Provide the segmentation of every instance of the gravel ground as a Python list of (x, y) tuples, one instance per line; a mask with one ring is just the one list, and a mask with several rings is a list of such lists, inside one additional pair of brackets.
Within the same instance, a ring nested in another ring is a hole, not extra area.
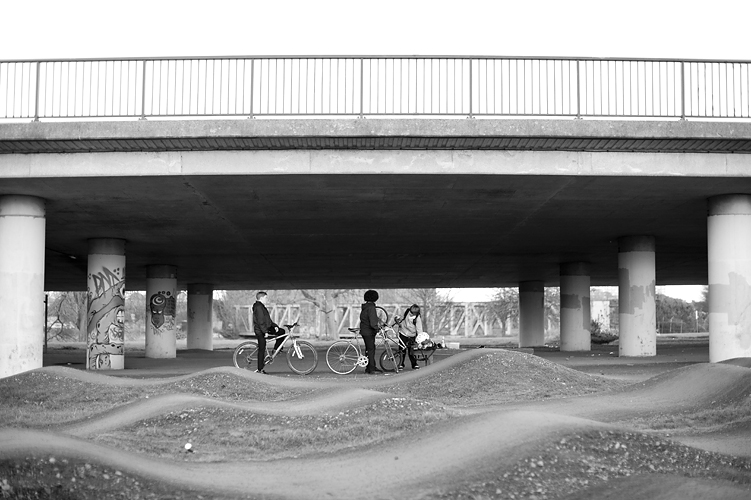
[[(525, 353), (489, 350), (442, 369), (438, 362), (422, 377), (403, 382), (398, 375), (377, 389), (385, 393), (380, 401), (362, 403), (354, 400), (342, 411), (291, 415), (275, 415), (213, 405), (210, 401), (238, 403), (262, 401), (272, 405), (313, 396), (318, 389), (309, 384), (274, 384), (275, 377), (248, 378), (247, 374), (203, 373), (173, 381), (132, 381), (91, 374), (103, 383), (94, 383), (44, 369), (0, 380), (0, 432), (23, 428), (56, 432), (60, 424), (94, 419), (136, 401), (168, 394), (186, 394), (206, 397), (206, 404), (174, 409), (88, 437), (88, 441), (108, 448), (173, 463), (226, 464), (281, 459), (308, 460), (371, 449), (379, 444), (398, 448), (406, 436), (428, 432), (439, 423), (444, 428), (461, 425), (465, 416), (480, 411), (503, 411), (503, 404), (560, 400), (599, 393), (619, 394), (629, 383), (586, 374)], [(708, 498), (751, 498), (751, 459), (687, 447), (669, 438), (653, 418), (636, 421), (640, 427), (629, 430), (607, 430), (584, 427), (513, 452), (521, 455), (510, 463), (482, 462), (483, 447), (476, 449), (480, 466), (466, 470), (452, 461), (452, 449), (430, 460), (442, 461), (463, 480), (422, 492), (423, 498), (462, 499), (558, 499), (583, 498), (588, 492), (637, 477), (640, 484), (660, 484), (673, 476), (713, 485)], [(275, 491), (223, 493), (208, 488), (192, 489), (163, 480), (151, 479), (95, 461), (77, 459), (75, 453), (30, 453), (4, 457), (0, 439), (0, 498), (25, 499), (211, 499), (270, 498)], [(712, 416), (725, 425), (741, 425), (749, 420), (747, 409), (751, 399), (742, 393), (739, 399), (723, 402), (732, 414), (713, 407)], [(398, 490), (383, 490), (377, 498), (403, 498)], [(601, 498), (629, 499), (628, 491), (619, 496), (607, 489)], [(297, 494), (297, 498), (320, 498), (318, 491)], [(359, 497), (342, 491), (342, 497)]]

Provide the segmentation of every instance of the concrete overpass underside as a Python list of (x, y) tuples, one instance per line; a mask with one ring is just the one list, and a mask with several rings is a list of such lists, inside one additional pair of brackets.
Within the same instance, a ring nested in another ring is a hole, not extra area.
[(707, 282), (707, 199), (720, 194), (751, 193), (751, 155), (749, 124), (666, 122), (610, 122), (546, 120), (291, 120), (195, 121), (187, 122), (57, 123), (3, 124), (0, 133), (0, 195), (31, 195), (46, 200), (46, 253), (45, 290), (85, 290), (89, 238), (125, 238), (128, 290), (145, 289), (147, 265), (177, 265), (178, 284), (207, 283), (219, 289), (479, 287), (516, 286), (522, 281), (544, 281), (547, 286), (558, 286), (561, 262), (590, 262), (592, 285), (618, 285), (618, 237), (649, 234), (656, 238), (656, 284), (702, 284)]

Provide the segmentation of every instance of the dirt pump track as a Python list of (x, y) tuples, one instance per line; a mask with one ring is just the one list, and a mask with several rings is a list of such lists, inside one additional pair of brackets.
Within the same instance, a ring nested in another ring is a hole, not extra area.
[[(462, 401), (460, 395), (432, 398), (449, 407), (454, 415), (422, 429), (365, 449), (356, 445), (344, 451), (270, 460), (184, 462), (115, 448), (95, 440), (96, 436), (150, 418), (197, 407), (284, 417), (308, 415), (331, 415), (387, 400), (418, 399), (417, 387), (434, 385), (438, 394), (446, 379), (477, 385), (472, 367), (501, 363), (502, 367), (528, 364), (544, 376), (599, 378), (571, 370), (523, 353), (492, 349), (474, 349), (455, 354), (420, 370), (392, 376), (344, 377), (337, 379), (313, 379), (267, 376), (242, 371), (229, 367), (212, 368), (194, 374), (163, 379), (131, 379), (61, 367), (48, 367), (33, 371), (61, 380), (97, 385), (108, 390), (124, 390), (189, 382), (208, 375), (235, 378), (241, 383), (261, 385), (290, 395), (285, 399), (273, 401), (236, 400), (176, 392), (130, 401), (76, 420), (39, 427), (0, 427), (0, 460), (14, 461), (39, 456), (55, 456), (113, 468), (125, 473), (194, 492), (193, 498), (269, 498), (292, 499), (325, 498), (516, 498), (501, 479), (521, 464), (534, 464), (537, 456), (545, 453), (547, 466), (550, 452), (585, 436), (605, 436), (620, 445), (624, 432), (663, 440), (673, 446), (685, 445), (751, 463), (751, 418), (689, 434), (659, 432), (642, 423), (671, 414), (698, 412), (723, 404), (747, 404), (751, 395), (751, 363), (745, 359), (726, 364), (698, 364), (672, 370), (637, 384), (617, 384), (614, 389), (581, 396), (564, 382), (560, 394), (529, 401), (479, 396)], [(744, 466), (732, 474), (685, 477), (678, 472), (614, 475), (568, 492), (528, 491), (526, 498), (674, 498), (751, 498), (751, 469)], [(524, 372), (508, 372), (508, 377), (525, 377)], [(496, 388), (486, 385), (485, 392), (492, 393)]]

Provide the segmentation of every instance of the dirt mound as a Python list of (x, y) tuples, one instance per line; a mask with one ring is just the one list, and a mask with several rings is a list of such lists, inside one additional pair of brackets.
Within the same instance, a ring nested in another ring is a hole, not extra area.
[(723, 361), (721, 362), (724, 364), (730, 364), (747, 368), (751, 368), (751, 357), (743, 357), (741, 358), (735, 358)]
[[(116, 407), (94, 416), (55, 428), (69, 434), (81, 436), (107, 432), (111, 433), (119, 429), (147, 420), (156, 421), (176, 413), (193, 412), (197, 407), (215, 415), (213, 425), (217, 425), (216, 419), (221, 420), (222, 416), (217, 414), (223, 412), (246, 414), (296, 417), (302, 415), (312, 415), (336, 413), (346, 409), (356, 408), (386, 398), (386, 394), (362, 389), (325, 390), (284, 401), (247, 402), (229, 401), (186, 394), (163, 394), (138, 400), (132, 403)], [(233, 425), (236, 419), (231, 419), (226, 425)]]
[[(0, 385), (0, 398), (4, 403), (0, 408), (0, 421), (13, 423), (17, 426), (35, 426), (53, 422), (58, 424), (92, 416), (131, 402), (164, 394), (190, 394), (232, 401), (280, 401), (289, 400), (330, 385), (306, 381), (295, 382), (287, 379), (257, 375), (232, 368), (216, 368), (185, 376), (161, 379), (127, 379), (62, 367), (50, 367), (31, 371), (3, 379)], [(42, 404), (44, 408), (44, 415), (39, 411)]]
[[(320, 498), (370, 498), (421, 497), (455, 499), (536, 497), (541, 499), (559, 498), (635, 475), (678, 474), (696, 478), (698, 483), (723, 482), (722, 492), (751, 491), (751, 462), (686, 447), (657, 436), (626, 432), (590, 420), (536, 412), (514, 411), (510, 412), (488, 412), (439, 421), (430, 426), (405, 435), (398, 441), (388, 440), (377, 446), (354, 446), (336, 453), (314, 454), (280, 460), (235, 461), (209, 456), (202, 461), (202, 446), (197, 446), (197, 455), (183, 452), (184, 459), (163, 460), (147, 453), (123, 450), (116, 440), (107, 446), (64, 436), (33, 431), (0, 431), (0, 468), (8, 458), (38, 456), (34, 473), (49, 479), (60, 473), (61, 462), (74, 463), (70, 473), (80, 474), (87, 487), (98, 484), (95, 497), (84, 489), (77, 498), (117, 498), (119, 487), (107, 482), (100, 470), (107, 470), (110, 479), (137, 476), (140, 483), (172, 485), (174, 498), (200, 498), (201, 492), (211, 491), (211, 498), (265, 498), (272, 493), (275, 497), (293, 499)], [(609, 498), (631, 499), (629, 491), (615, 491)], [(79, 487), (68, 482), (66, 490)], [(126, 498), (150, 498), (145, 495)], [(379, 471), (373, 475), (362, 471)], [(250, 457), (252, 448), (244, 451)], [(704, 498), (726, 498), (711, 495)]]
[(458, 354), (415, 372), (325, 382), (257, 375), (226, 367), (169, 379), (134, 380), (57, 367), (39, 370), (0, 380), (0, 417), (5, 427), (0, 428), (0, 498), (145, 499), (149, 498), (220, 499), (289, 498), (523, 498), (556, 499), (599, 492), (613, 499), (630, 499), (634, 490), (611, 488), (607, 485), (630, 484), (628, 477), (643, 477), (650, 498), (683, 498), (669, 479), (682, 475), (710, 498), (743, 498), (743, 492), (751, 497), (751, 460), (688, 447), (667, 437), (662, 426), (669, 416), (682, 419), (675, 429), (691, 426), (701, 412), (709, 412), (708, 421), (721, 422), (712, 432), (678, 438), (696, 439), (697, 446), (726, 453), (729, 448), (709, 448), (711, 443), (751, 443), (748, 422), (751, 386), (751, 370), (730, 364), (697, 365), (673, 371), (637, 385), (582, 373), (525, 353), (492, 349), (478, 349)]
[(715, 404), (746, 398), (751, 392), (751, 370), (728, 364), (719, 364), (701, 363), (669, 371), (643, 382), (632, 385), (630, 390), (643, 396), (663, 400), (670, 400), (687, 401), (696, 406)]
[[(749, 499), (751, 478), (751, 461), (708, 452), (678, 444), (659, 436), (611, 429), (571, 430), (551, 439), (496, 475), (484, 474), (483, 481), (471, 480), (441, 492), (432, 498), (464, 500), (480, 498), (563, 498), (567, 500), (592, 499), (628, 500), (657, 498), (674, 500), (695, 499)], [(675, 480), (680, 477), (685, 485), (694, 484), (703, 495), (696, 495), (677, 485)]]
[(617, 381), (577, 371), (530, 354), (502, 349), (479, 349), (452, 356), (446, 361), (432, 365), (423, 370), (379, 385), (379, 389), (388, 392), (418, 398), (424, 398), (450, 405), (470, 406), (564, 398), (620, 389), (628, 386), (629, 382)]
[(600, 500), (607, 499), (614, 500), (627, 498), (629, 500), (706, 500), (710, 499), (733, 500), (749, 500), (749, 490), (737, 484), (731, 480), (720, 480), (704, 478), (686, 477), (681, 473), (668, 473), (654, 474), (646, 472), (624, 477), (611, 478), (607, 483), (590, 488), (585, 488), (565, 497), (563, 500)]
[[(751, 370), (731, 365), (717, 364), (698, 364), (665, 373), (640, 384), (635, 385), (625, 391), (624, 396), (629, 398), (628, 408), (619, 415), (623, 423), (634, 426), (685, 434), (691, 434), (711, 432), (717, 428), (745, 421), (751, 414)], [(749, 438), (749, 454), (751, 454), (751, 435)], [(596, 418), (604, 418), (604, 414), (597, 414)]]

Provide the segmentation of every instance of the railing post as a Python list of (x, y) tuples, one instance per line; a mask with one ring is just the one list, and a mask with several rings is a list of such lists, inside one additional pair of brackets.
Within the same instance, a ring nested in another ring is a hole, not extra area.
[(36, 75), (35, 104), (34, 117), (33, 122), (40, 122), (39, 115), (39, 110), (40, 88), (40, 67), (41, 61), (36, 62)]
[(681, 115), (680, 119), (685, 121), (686, 117), (685, 111), (686, 99), (687, 96), (685, 90), (685, 62), (681, 61)]
[(469, 114), (468, 118), (474, 118), (473, 113), (473, 70), (472, 59), (469, 59), (469, 66), (470, 64), (469, 71)]
[(577, 86), (576, 99), (577, 103), (576, 114), (576, 119), (581, 119), (581, 99), (580, 76), (580, 72), (581, 74), (580, 67), (581, 61), (576, 61), (576, 70)]
[(254, 95), (254, 69), (255, 65), (254, 63), (254, 59), (251, 59), (251, 77), (250, 82), (251, 86), (250, 93), (250, 110), (248, 119), (253, 119), (254, 117), (253, 113)]
[(364, 59), (360, 57), (360, 109), (359, 118), (364, 118), (364, 111), (363, 113), (364, 105), (364, 79), (363, 81), (364, 75)]
[(142, 106), (140, 120), (146, 120), (145, 111), (145, 104), (146, 98), (145, 94), (146, 80), (146, 60), (144, 60), (142, 66)]

